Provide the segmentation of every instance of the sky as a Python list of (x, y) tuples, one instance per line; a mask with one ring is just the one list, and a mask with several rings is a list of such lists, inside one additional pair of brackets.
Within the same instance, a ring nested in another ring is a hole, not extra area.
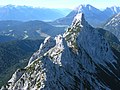
[(89, 4), (97, 8), (102, 9), (107, 7), (116, 6), (120, 6), (120, 0), (0, 0), (0, 5), (3, 5), (1, 6), (10, 4), (15, 5), (23, 5), (36, 7), (40, 7), (53, 8), (68, 8), (72, 9), (80, 5), (81, 4)]

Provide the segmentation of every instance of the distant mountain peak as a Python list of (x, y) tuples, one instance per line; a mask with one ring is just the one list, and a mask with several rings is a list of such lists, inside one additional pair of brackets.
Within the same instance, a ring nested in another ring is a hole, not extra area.
[(77, 7), (66, 16), (66, 17), (55, 20), (54, 23), (59, 25), (60, 24), (70, 25), (71, 24), (73, 19), (76, 15), (78, 13), (84, 13), (86, 21), (88, 21), (92, 26), (96, 27), (100, 25), (106, 18), (103, 14), (102, 11), (101, 11), (98, 9), (88, 4), (86, 5), (80, 5)]
[(75, 8), (82, 8), (87, 7), (85, 8), (90, 7), (94, 7), (92, 5), (88, 4), (81, 4)]
[(120, 7), (116, 6), (111, 6), (113, 7), (107, 7), (105, 10), (105, 12), (110, 13), (109, 15), (112, 14), (114, 14), (112, 15), (116, 14), (120, 12)]
[(11, 5), (7, 5), (5, 6), (0, 6), (0, 20), (14, 20), (23, 21), (36, 20), (49, 21), (57, 19), (61, 17), (63, 17), (72, 10), (66, 9), (65, 8), (63, 12), (61, 9), (44, 8), (39, 7), (25, 6)]
[(73, 10), (76, 11), (80, 12), (86, 10), (90, 10), (94, 9), (98, 10), (98, 9), (89, 4), (82, 4), (78, 6)]

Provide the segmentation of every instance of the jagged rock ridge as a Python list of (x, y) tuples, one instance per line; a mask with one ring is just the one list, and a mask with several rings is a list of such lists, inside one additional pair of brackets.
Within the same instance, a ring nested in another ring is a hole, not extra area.
[(28, 65), (23, 69), (20, 69), (15, 72), (10, 80), (9, 80), (7, 85), (1, 88), (3, 89), (0, 90), (86, 90), (84, 89), (91, 90), (103, 90), (103, 89), (107, 90), (114, 89), (116, 90), (120, 88), (120, 79), (119, 81), (120, 75), (120, 68), (117, 62), (117, 58), (113, 53), (109, 45), (109, 44), (97, 30), (88, 24), (84, 18), (84, 16), (81, 12), (79, 15), (78, 13), (74, 19), (72, 24), (64, 34), (65, 35), (59, 35), (54, 39), (50, 38), (50, 37), (46, 38), (43, 44), (41, 44), (40, 49), (35, 53), (33, 55), (30, 60)]
[(119, 40), (120, 42), (120, 13), (119, 13), (116, 15), (105, 24), (104, 27), (105, 29), (113, 33)]

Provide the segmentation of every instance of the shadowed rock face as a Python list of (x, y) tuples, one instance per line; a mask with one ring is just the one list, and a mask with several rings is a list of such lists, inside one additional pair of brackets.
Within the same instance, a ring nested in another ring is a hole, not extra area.
[[(102, 89), (108, 90), (112, 89), (117, 90), (120, 88), (120, 79), (119, 81), (120, 75), (120, 69), (117, 56), (115, 56), (110, 47), (108, 42), (105, 40), (101, 34), (86, 22), (82, 13), (76, 15), (71, 26), (68, 29), (63, 35), (58, 35), (55, 39), (51, 39), (50, 37), (46, 38), (43, 44), (41, 44), (40, 49), (35, 53), (33, 55), (30, 60), (29, 64), (23, 69), (20, 69), (15, 72), (10, 80), (9, 80), (7, 85), (3, 86), (1, 90), (86, 90), (84, 89), (93, 90), (104, 90)], [(112, 84), (114, 83), (115, 85)]]

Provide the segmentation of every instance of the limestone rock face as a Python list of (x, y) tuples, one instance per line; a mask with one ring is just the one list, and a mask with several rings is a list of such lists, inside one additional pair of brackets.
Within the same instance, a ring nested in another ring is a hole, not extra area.
[(44, 42), (41, 45), (39, 50), (33, 54), (28, 64), (24, 69), (20, 69), (15, 72), (10, 80), (9, 80), (7, 85), (2, 87), (1, 90), (105, 90), (103, 89), (108, 90), (112, 89), (117, 90), (120, 88), (120, 68), (118, 63), (118, 59), (112, 51), (109, 45), (109, 44), (97, 30), (88, 24), (84, 18), (84, 17), (83, 13), (78, 13), (74, 19), (72, 24), (64, 34), (56, 36), (55, 39), (50, 38), (50, 37), (46, 38)]

